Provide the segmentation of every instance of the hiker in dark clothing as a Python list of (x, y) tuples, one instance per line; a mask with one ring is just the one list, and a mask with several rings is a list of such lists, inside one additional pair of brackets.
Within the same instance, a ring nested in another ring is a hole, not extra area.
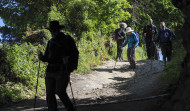
[(128, 43), (127, 56), (130, 64), (129, 68), (131, 69), (135, 69), (136, 68), (135, 59), (135, 49), (138, 45), (139, 41), (137, 38), (136, 34), (134, 33), (134, 29), (133, 31), (129, 26), (126, 30), (126, 37), (124, 43), (123, 42), (122, 47), (125, 47)]
[(120, 26), (121, 27), (115, 30), (115, 34), (117, 37), (117, 55), (116, 60), (121, 61), (123, 61), (123, 55), (122, 57), (123, 48), (121, 47), (125, 37), (125, 30), (127, 26), (127, 24), (125, 23), (121, 23)]
[(170, 62), (172, 55), (172, 39), (176, 37), (175, 36), (174, 32), (173, 32), (168, 28), (166, 27), (165, 22), (161, 22), (160, 25), (161, 29), (159, 30), (158, 35), (156, 39), (156, 42), (159, 42), (161, 49), (163, 57), (163, 65), (166, 65), (166, 57), (168, 62), (169, 60)]
[(75, 44), (74, 40), (68, 35), (66, 35), (60, 31), (63, 27), (64, 26), (60, 26), (58, 21), (52, 21), (51, 20), (49, 29), (52, 35), (52, 39), (49, 40), (47, 45), (46, 50), (44, 56), (41, 52), (39, 55), (39, 59), (43, 61), (44, 62), (48, 62), (48, 66), (47, 66), (45, 79), (46, 87), (46, 96), (48, 108), (48, 111), (58, 111), (57, 106), (57, 104), (55, 94), (57, 94), (63, 103), (67, 110), (68, 111), (75, 111), (73, 104), (70, 100), (67, 94), (66, 89), (70, 80), (70, 74), (73, 70), (77, 69), (78, 61), (78, 57), (79, 53)]
[(148, 20), (148, 25), (145, 26), (143, 31), (143, 35), (145, 38), (146, 48), (148, 59), (153, 59), (158, 60), (158, 54), (159, 56), (157, 48), (157, 44), (154, 42), (157, 35), (157, 30), (156, 26), (152, 24), (153, 22), (153, 20), (151, 19)]

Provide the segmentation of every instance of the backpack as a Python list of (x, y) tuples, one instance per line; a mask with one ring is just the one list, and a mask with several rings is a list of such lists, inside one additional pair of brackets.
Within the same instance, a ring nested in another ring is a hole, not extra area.
[(113, 40), (117, 41), (118, 37), (118, 35), (116, 34), (114, 35), (113, 36)]
[(134, 32), (138, 40), (138, 46), (140, 41), (139, 34), (137, 32)]

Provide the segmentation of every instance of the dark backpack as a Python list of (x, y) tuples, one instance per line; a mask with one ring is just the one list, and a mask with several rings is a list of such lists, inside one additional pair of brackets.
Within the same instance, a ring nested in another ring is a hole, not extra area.
[(138, 40), (138, 46), (140, 42), (139, 34), (137, 32), (133, 32), (135, 33)]

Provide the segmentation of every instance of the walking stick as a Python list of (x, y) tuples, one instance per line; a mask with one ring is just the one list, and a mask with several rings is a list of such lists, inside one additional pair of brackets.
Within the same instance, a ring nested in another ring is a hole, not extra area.
[(34, 101), (34, 111), (35, 109), (36, 104), (37, 94), (38, 82), (39, 74), (40, 66), (40, 62), (39, 60), (39, 64), (37, 76), (37, 80), (36, 89)]

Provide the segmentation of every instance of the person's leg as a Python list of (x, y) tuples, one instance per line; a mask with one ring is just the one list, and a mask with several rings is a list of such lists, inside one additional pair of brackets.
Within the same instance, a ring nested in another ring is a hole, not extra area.
[(122, 46), (121, 48), (122, 44), (122, 40), (120, 39), (118, 40), (117, 41), (117, 60), (118, 58), (121, 62), (122, 54)]
[[(74, 107), (73, 104), (70, 99), (66, 91), (66, 89), (70, 80), (69, 77), (59, 76), (58, 78), (57, 76), (56, 83), (56, 92), (60, 99), (61, 100), (68, 111), (74, 111)], [(65, 72), (64, 75), (67, 75)]]
[(161, 45), (161, 49), (163, 57), (163, 65), (166, 65), (166, 46), (165, 45)]
[(167, 60), (170, 61), (172, 56), (172, 47), (169, 43), (167, 46), (167, 52), (166, 57), (167, 55)]
[(131, 48), (128, 47), (127, 52), (127, 57), (130, 64), (129, 68), (132, 68), (132, 64), (131, 55), (131, 50), (132, 52)]
[(48, 109), (48, 111), (57, 111), (57, 103), (55, 95), (55, 85), (56, 83), (54, 78), (50, 78), (46, 77), (45, 79), (46, 87), (46, 97)]
[(150, 43), (146, 43), (146, 48), (148, 59), (151, 59), (151, 44)]
[(132, 50), (131, 55), (132, 67), (134, 70), (136, 68), (135, 59), (135, 48), (131, 48), (131, 52)]

